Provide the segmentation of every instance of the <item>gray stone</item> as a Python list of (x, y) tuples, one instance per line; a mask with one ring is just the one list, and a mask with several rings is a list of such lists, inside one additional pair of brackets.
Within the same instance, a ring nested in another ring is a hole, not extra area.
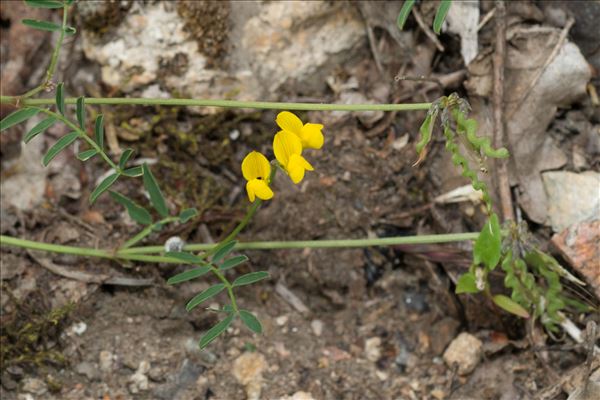
[(94, 381), (99, 379), (100, 375), (98, 367), (95, 364), (85, 361), (80, 363), (75, 366), (75, 371), (79, 374), (86, 376), (90, 381)]
[(592, 171), (581, 173), (574, 173), (566, 171), (550, 171), (542, 174), (543, 183), (548, 199), (548, 210), (549, 222), (555, 232), (560, 232), (574, 224), (587, 220), (600, 218), (600, 174)]
[(36, 378), (24, 378), (23, 383), (22, 390), (25, 392), (37, 395), (44, 395), (47, 391), (47, 386), (45, 382), (40, 379)]

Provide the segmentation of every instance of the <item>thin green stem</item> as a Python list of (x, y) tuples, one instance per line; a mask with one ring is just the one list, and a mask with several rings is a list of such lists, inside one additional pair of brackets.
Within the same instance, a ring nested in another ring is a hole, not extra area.
[(35, 108), (42, 112), (59, 120), (62, 122), (74, 131), (78, 133), (79, 137), (88, 143), (91, 147), (97, 151), (100, 155), (109, 165), (112, 168), (119, 174), (122, 173), (121, 169), (117, 166), (97, 143), (93, 139), (89, 137), (85, 131), (81, 129), (78, 125), (72, 122), (67, 118), (60, 114), (45, 108), (32, 107), (30, 108)]
[(69, 7), (66, 3), (63, 7), (63, 11), (62, 26), (59, 37), (55, 46), (48, 69), (46, 73), (45, 80), (39, 85), (33, 89), (27, 92), (23, 96), (16, 97), (21, 104), (22, 104), (28, 101), (27, 99), (35, 95), (48, 87), (51, 81), (56, 70), (59, 55), (65, 35), (67, 25), (68, 17), (68, 7)]
[(179, 217), (167, 217), (146, 227), (141, 231), (133, 237), (127, 241), (121, 246), (119, 250), (127, 249), (131, 247), (135, 244), (142, 240), (146, 237), (154, 230), (159, 227), (168, 223), (173, 222), (179, 220)]
[(211, 271), (217, 278), (221, 280), (227, 289), (228, 295), (231, 301), (231, 304), (233, 309), (236, 314), (238, 313), (238, 308), (235, 295), (234, 295), (233, 291), (233, 287), (232, 285), (226, 277), (220, 272), (216, 266), (210, 265)]
[[(286, 249), (322, 248), (350, 248), (380, 246), (388, 246), (412, 244), (423, 244), (444, 243), (475, 240), (478, 236), (478, 232), (468, 233), (396, 237), (367, 239), (296, 241), (241, 242), (236, 245), (236, 250), (263, 250)], [(79, 256), (152, 262), (181, 263), (181, 261), (170, 257), (156, 256), (151, 254), (164, 252), (164, 246), (152, 246), (132, 248), (114, 251), (71, 246), (57, 245), (0, 235), (0, 245), (10, 246), (57, 253), (77, 255)], [(191, 251), (209, 250), (215, 247), (214, 244), (193, 244), (184, 246), (184, 250)]]
[[(334, 104), (312, 103), (274, 102), (250, 101), (223, 100), (201, 99), (174, 99), (152, 98), (86, 98), (86, 104), (91, 105), (133, 105), (152, 106), (156, 105), (165, 106), (191, 106), (257, 109), (332, 111), (403, 111), (426, 110), (430, 109), (431, 103), (395, 104)], [(37, 106), (54, 104), (54, 99), (22, 99), (18, 104), (22, 106)], [(8, 103), (16, 105), (20, 97), (10, 96), (0, 96), (0, 103), (4, 104)], [(76, 104), (77, 98), (67, 98), (64, 103), (71, 104)]]

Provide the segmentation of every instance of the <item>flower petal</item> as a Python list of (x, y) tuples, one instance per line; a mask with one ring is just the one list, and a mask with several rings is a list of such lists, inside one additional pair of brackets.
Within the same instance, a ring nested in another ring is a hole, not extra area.
[(300, 155), (294, 153), (290, 158), (289, 163), (286, 169), (292, 181), (296, 184), (300, 182), (303, 178), (306, 170), (315, 170), (310, 163)]
[(300, 139), (293, 133), (289, 131), (280, 131), (275, 135), (273, 144), (273, 148), (276, 158), (281, 165), (285, 168), (287, 168), (291, 155), (295, 154), (300, 155), (302, 152), (302, 145)]
[(302, 129), (303, 125), (302, 121), (294, 114), (288, 111), (284, 111), (277, 114), (276, 122), (281, 129), (284, 130), (289, 131), (298, 135)]
[(268, 185), (266, 181), (261, 179), (254, 179), (247, 182), (246, 188), (250, 202), (254, 202), (256, 196), (257, 197), (263, 200), (268, 200), (272, 198), (274, 194), (272, 190)]
[(307, 123), (302, 128), (299, 135), (303, 146), (303, 148), (308, 148), (319, 149), (323, 146), (324, 138), (322, 133), (323, 125), (319, 124)]
[(256, 151), (252, 151), (246, 156), (242, 162), (241, 166), (243, 175), (245, 179), (249, 181), (257, 178), (261, 178), (265, 180), (269, 178), (271, 170), (271, 167), (267, 158), (262, 154)]

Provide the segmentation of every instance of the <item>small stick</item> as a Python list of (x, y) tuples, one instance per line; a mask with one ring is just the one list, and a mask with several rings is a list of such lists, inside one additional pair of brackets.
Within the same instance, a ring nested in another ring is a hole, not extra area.
[[(496, 35), (495, 50), (493, 58), (494, 80), (493, 92), (494, 118), (494, 125), (493, 140), (495, 148), (506, 147), (507, 142), (505, 138), (504, 111), (504, 72), (506, 48), (506, 10), (505, 3), (500, 0), (496, 0)], [(515, 220), (509, 180), (508, 175), (508, 160), (499, 158), (496, 162), (496, 181), (498, 186), (503, 218), (505, 220)]]
[(444, 52), (445, 48), (438, 39), (434, 32), (424, 22), (422, 17), (418, 11), (416, 7), (412, 7), (412, 12), (419, 26), (424, 32), (432, 41), (435, 45), (439, 51)]
[(491, 19), (495, 14), (496, 10), (496, 8), (494, 8), (488, 12), (479, 23), (477, 27), (477, 32), (483, 28)]

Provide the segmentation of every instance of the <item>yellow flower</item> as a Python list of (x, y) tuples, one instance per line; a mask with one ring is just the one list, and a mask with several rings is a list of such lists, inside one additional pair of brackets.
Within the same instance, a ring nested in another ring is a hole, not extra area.
[(299, 183), (303, 178), (306, 170), (312, 171), (313, 167), (307, 160), (302, 157), (302, 144), (298, 136), (291, 132), (286, 130), (276, 133), (273, 144), (273, 149), (277, 160), (287, 172), (291, 179), (295, 184)]
[(251, 151), (244, 159), (241, 166), (243, 175), (247, 181), (246, 188), (250, 202), (254, 202), (256, 197), (257, 197), (263, 200), (268, 200), (272, 198), (274, 194), (270, 187), (268, 186), (271, 169), (270, 163), (264, 155), (255, 151)]
[(324, 138), (322, 133), (323, 125), (310, 123), (304, 124), (302, 122), (295, 114), (284, 110), (277, 115), (276, 122), (281, 129), (295, 134), (300, 140), (303, 148), (308, 148), (319, 149), (323, 146)]

